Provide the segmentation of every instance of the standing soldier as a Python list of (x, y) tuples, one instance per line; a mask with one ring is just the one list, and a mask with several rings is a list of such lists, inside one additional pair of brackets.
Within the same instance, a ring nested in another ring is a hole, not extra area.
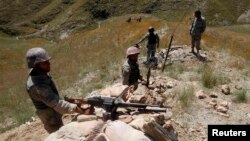
[(133, 46), (128, 48), (126, 53), (127, 57), (127, 59), (123, 65), (122, 66), (122, 81), (123, 85), (134, 86), (134, 90), (136, 90), (138, 86), (138, 79), (142, 81), (144, 81), (143, 77), (140, 74), (139, 66), (137, 62), (138, 61), (139, 49)]
[(27, 83), (27, 91), (36, 109), (36, 113), (41, 120), (44, 125), (44, 128), (48, 131), (46, 132), (51, 133), (57, 130), (63, 125), (62, 118), (62, 114), (69, 113), (75, 113), (73, 112), (84, 114), (89, 114), (93, 112), (92, 108), (83, 109), (74, 104), (68, 102), (60, 99), (59, 96), (57, 89), (51, 77), (48, 73), (50, 72), (50, 63), (49, 61), (51, 57), (48, 54), (43, 48), (32, 48), (27, 51), (26, 57), (29, 70), (30, 69), (28, 78)]
[(200, 57), (200, 55), (199, 50), (201, 49), (200, 46), (200, 42), (202, 34), (205, 31), (206, 27), (206, 23), (205, 18), (201, 16), (201, 12), (198, 10), (196, 11), (195, 11), (194, 15), (195, 17), (193, 21), (190, 29), (191, 41), (191, 48), (192, 48), (191, 52), (195, 54), (196, 54), (194, 51), (194, 47), (196, 47), (197, 53), (197, 56)]
[(153, 27), (150, 26), (148, 29), (148, 34), (147, 34), (136, 44), (139, 44), (145, 40), (147, 39), (148, 40), (147, 45), (147, 59), (145, 63), (149, 63), (153, 58), (154, 60), (156, 49), (157, 48), (159, 47), (159, 43), (160, 41), (159, 37), (157, 33), (154, 33), (154, 31), (155, 31)]

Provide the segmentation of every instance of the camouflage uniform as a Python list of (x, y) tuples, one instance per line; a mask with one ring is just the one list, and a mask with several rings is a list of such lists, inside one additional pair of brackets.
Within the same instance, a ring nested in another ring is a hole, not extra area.
[(123, 85), (127, 85), (129, 86), (134, 85), (134, 89), (137, 89), (138, 85), (138, 79), (140, 79), (143, 77), (140, 74), (139, 65), (136, 63), (131, 63), (128, 59), (122, 66), (122, 81)]
[(59, 96), (57, 89), (55, 85), (50, 76), (42, 73), (37, 69), (33, 68), (35, 69), (32, 69), (29, 75), (27, 82), (27, 90), (32, 101), (34, 105), (37, 110), (36, 113), (43, 123), (46, 130), (50, 133), (51, 133), (57, 130), (63, 125), (62, 118), (62, 114), (67, 113), (73, 113), (78, 105), (74, 104), (73, 104), (60, 99)]
[(191, 40), (192, 46), (192, 50), (194, 47), (195, 46), (197, 50), (200, 50), (200, 42), (202, 34), (205, 30), (206, 26), (206, 22), (204, 17), (200, 17), (202, 18), (195, 18), (190, 29)]

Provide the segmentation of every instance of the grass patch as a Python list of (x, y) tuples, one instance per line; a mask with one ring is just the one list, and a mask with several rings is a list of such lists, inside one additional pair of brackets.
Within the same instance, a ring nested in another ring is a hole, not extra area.
[(243, 90), (240, 90), (236, 92), (235, 93), (236, 101), (241, 102), (247, 102), (247, 90), (245, 89), (241, 89)]
[(185, 107), (186, 108), (190, 106), (192, 102), (192, 100), (194, 96), (194, 90), (193, 86), (191, 86), (187, 88), (186, 87), (176, 91), (175, 92), (177, 96), (177, 98), (181, 103), (182, 107)]
[(212, 67), (208, 66), (209, 65), (204, 65), (203, 68), (201, 80), (204, 87), (209, 88), (214, 88), (212, 87), (216, 86), (217, 82), (217, 80)]
[(164, 74), (170, 77), (178, 80), (179, 79), (179, 75), (183, 73), (185, 70), (185, 66), (183, 64), (175, 63), (177, 64), (172, 64), (168, 66), (165, 66), (165, 70)]
[(201, 80), (204, 87), (212, 89), (210, 88), (212, 88), (217, 85), (227, 84), (231, 82), (231, 79), (230, 79), (222, 74), (216, 73), (215, 69), (209, 65), (207, 64), (205, 64), (197, 71), (201, 73)]
[(223, 29), (235, 32), (241, 33), (250, 34), (250, 25), (248, 24), (244, 24), (246, 25), (239, 25), (227, 26), (223, 27)]

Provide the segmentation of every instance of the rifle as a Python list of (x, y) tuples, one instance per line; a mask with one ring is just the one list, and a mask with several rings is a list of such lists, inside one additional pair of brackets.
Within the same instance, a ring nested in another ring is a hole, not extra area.
[[(104, 109), (105, 110), (105, 114), (104, 112), (103, 115), (104, 120), (109, 120), (107, 119), (115, 120), (117, 116), (117, 110), (120, 106), (121, 107), (127, 108), (125, 107), (132, 108), (138, 108), (139, 111), (143, 111), (162, 112), (166, 112), (166, 108), (156, 105), (151, 105), (136, 103), (131, 103), (123, 102), (121, 99), (112, 97), (97, 96), (93, 96), (85, 99), (74, 99), (66, 97), (64, 97), (65, 100), (69, 102), (77, 104), (77, 105), (88, 104), (95, 107), (99, 107)], [(155, 108), (157, 109), (154, 109)]]
[(165, 64), (167, 60), (167, 58), (169, 54), (172, 42), (173, 38), (173, 35), (171, 35), (171, 38), (169, 43), (167, 52), (164, 62), (162, 69), (162, 72), (164, 72), (165, 66)]

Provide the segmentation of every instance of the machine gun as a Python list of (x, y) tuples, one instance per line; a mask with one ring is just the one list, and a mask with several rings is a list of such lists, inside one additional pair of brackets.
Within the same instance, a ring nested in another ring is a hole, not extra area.
[(151, 105), (136, 103), (131, 103), (123, 102), (121, 99), (113, 97), (95, 96), (84, 99), (76, 99), (65, 97), (64, 98), (66, 101), (77, 104), (79, 106), (83, 104), (88, 104), (91, 106), (103, 108), (105, 111), (103, 114), (104, 121), (105, 120), (109, 120), (107, 119), (115, 120), (117, 116), (117, 110), (119, 107), (128, 108), (138, 108), (139, 111), (143, 111), (162, 112), (166, 112), (166, 108), (158, 106), (159, 105)]

